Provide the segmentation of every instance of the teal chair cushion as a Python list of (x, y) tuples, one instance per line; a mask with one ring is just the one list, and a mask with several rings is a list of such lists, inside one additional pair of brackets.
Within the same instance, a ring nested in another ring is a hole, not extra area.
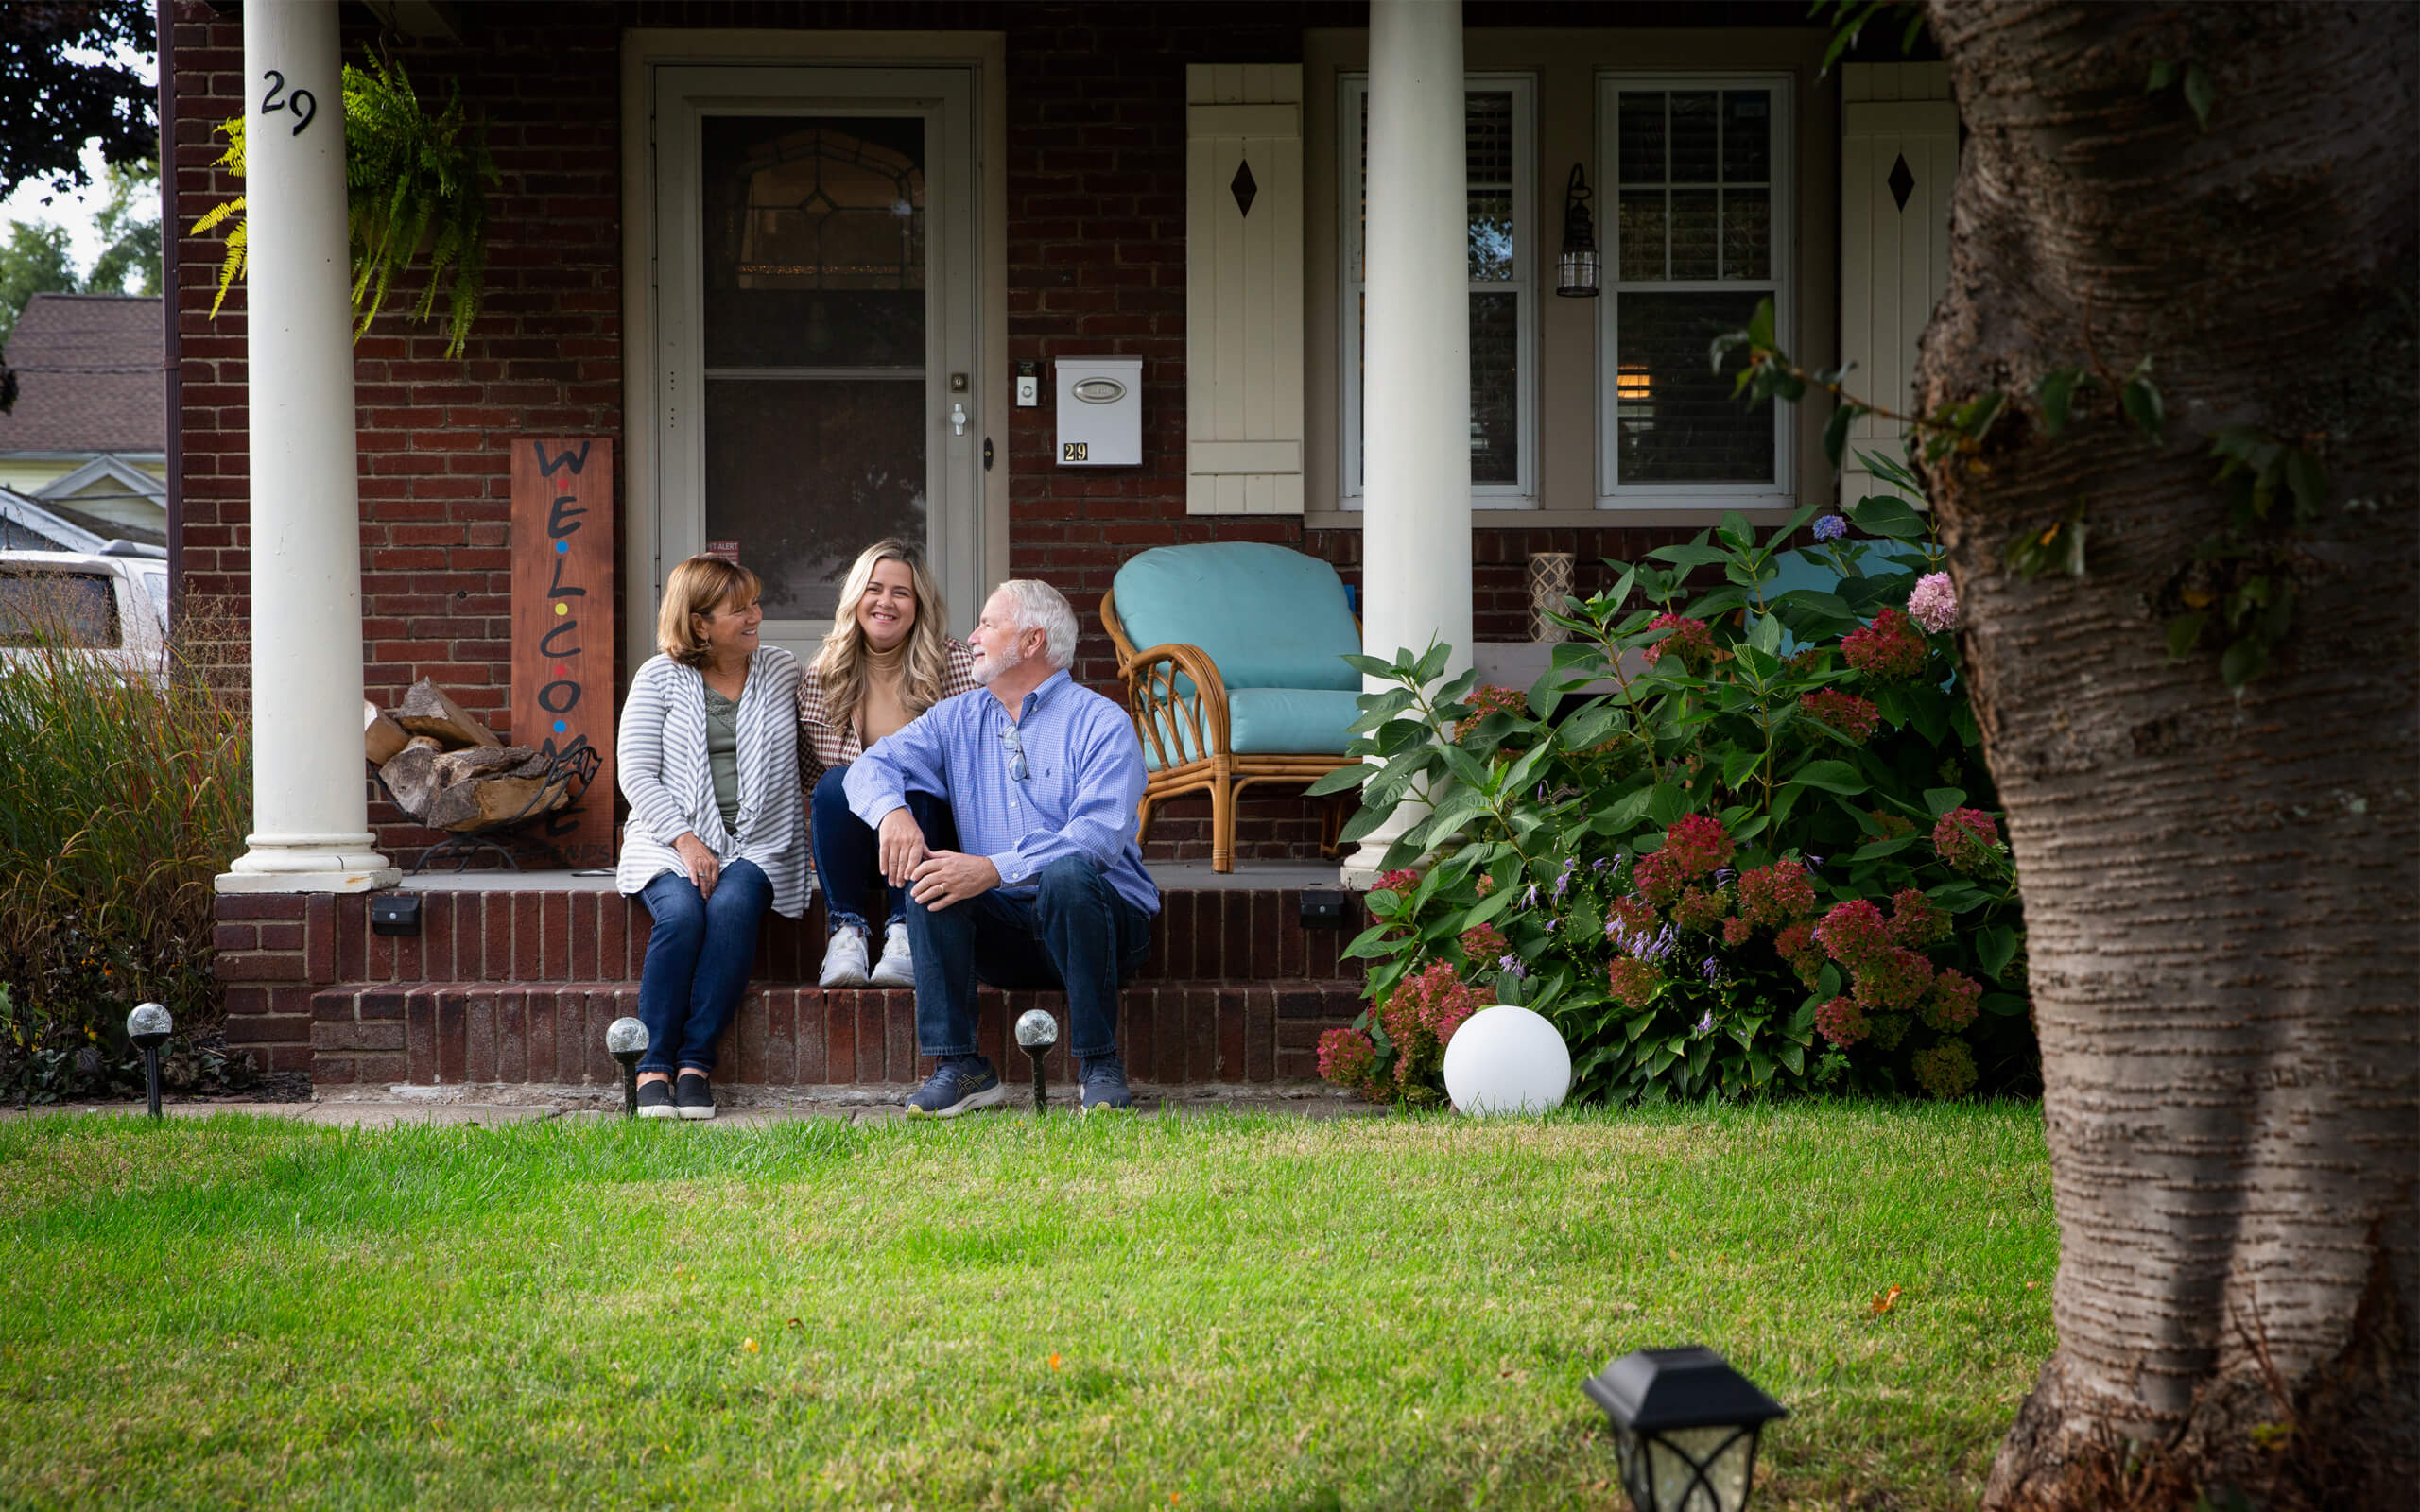
[[(1357, 715), (1357, 691), (1282, 688), (1230, 689), (1231, 751), (1245, 755), (1340, 755), (1352, 737), (1345, 730)], [(1188, 733), (1181, 730), (1169, 731), (1172, 744), (1182, 743), (1185, 762), (1200, 757)], [(1154, 770), (1161, 765), (1146, 743), (1146, 764)]]
[[(1361, 677), (1340, 659), (1362, 648), (1340, 580), (1329, 563), (1281, 546), (1255, 542), (1219, 542), (1147, 550), (1123, 564), (1114, 579), (1115, 608), (1129, 639), (1138, 651), (1169, 643), (1194, 644), (1208, 654), (1232, 695), (1238, 689), (1322, 690), (1358, 694)], [(1342, 744), (1258, 747), (1243, 745), (1241, 710), (1236, 713), (1237, 749), (1260, 752), (1342, 750)]]

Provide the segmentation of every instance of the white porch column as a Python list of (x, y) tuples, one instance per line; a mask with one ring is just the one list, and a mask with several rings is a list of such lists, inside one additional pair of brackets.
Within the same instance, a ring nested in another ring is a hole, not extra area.
[(246, 850), (216, 882), (220, 892), (354, 892), (396, 885), (400, 873), (375, 850), (367, 820), (359, 710), (363, 693), (357, 475), (337, 5), (332, 0), (251, 0), (244, 9), (246, 105), (251, 671), (254, 824)]
[[(1461, 0), (1372, 0), (1370, 17), (1363, 455), (1363, 641), (1365, 653), (1388, 657), (1441, 640), (1452, 646), (1448, 678), (1470, 666), (1472, 650), (1467, 226), (1462, 16)], [(1367, 884), (1389, 844), (1421, 816), (1409, 803), (1363, 842), (1342, 868), (1347, 885)]]

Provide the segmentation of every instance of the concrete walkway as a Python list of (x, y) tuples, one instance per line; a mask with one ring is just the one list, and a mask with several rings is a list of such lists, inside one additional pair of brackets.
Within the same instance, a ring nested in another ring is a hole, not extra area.
[[(389, 1127), (403, 1125), (491, 1126), (562, 1118), (595, 1119), (621, 1116), (619, 1097), (602, 1098), (590, 1089), (560, 1089), (559, 1093), (506, 1102), (484, 1102), (431, 1097), (370, 1096), (294, 1102), (202, 1101), (167, 1103), (164, 1115), (182, 1120), (233, 1114), (283, 1118), (313, 1125), (351, 1127)], [(1238, 1090), (1205, 1088), (1171, 1091), (1137, 1091), (1135, 1110), (1140, 1116), (1200, 1115), (1222, 1110), (1324, 1119), (1384, 1114), (1384, 1108), (1321, 1090)], [(737, 1089), (709, 1126), (760, 1127), (803, 1120), (834, 1119), (867, 1125), (903, 1117), (906, 1088), (889, 1093), (852, 1089), (829, 1096), (787, 1095), (777, 1101), (749, 1099), (757, 1089)], [(140, 1116), (146, 1109), (141, 1102), (75, 1102), (30, 1108), (0, 1108), (0, 1120), (33, 1117)], [(1030, 1088), (1011, 1087), (1009, 1104), (993, 1117), (1031, 1113)], [(1052, 1088), (1049, 1110), (1056, 1116), (1072, 1111), (1074, 1088)]]

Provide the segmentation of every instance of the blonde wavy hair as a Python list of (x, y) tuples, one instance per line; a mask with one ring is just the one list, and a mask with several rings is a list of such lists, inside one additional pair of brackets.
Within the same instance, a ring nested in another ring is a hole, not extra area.
[(947, 662), (946, 610), (920, 548), (899, 538), (887, 538), (873, 544), (858, 556), (845, 578), (833, 623), (810, 669), (820, 678), (830, 717), (840, 729), (855, 729), (857, 710), (866, 689), (868, 646), (855, 612), (878, 563), (891, 559), (908, 567), (917, 608), (908, 644), (899, 698), (912, 718), (940, 701)]

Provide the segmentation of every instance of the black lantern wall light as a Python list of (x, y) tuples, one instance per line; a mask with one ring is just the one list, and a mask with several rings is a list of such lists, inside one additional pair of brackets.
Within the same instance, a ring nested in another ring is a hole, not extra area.
[(1616, 1458), (1624, 1490), (1638, 1512), (1742, 1512), (1751, 1492), (1757, 1442), (1764, 1423), (1789, 1415), (1786, 1409), (1735, 1369), (1712, 1348), (1693, 1347), (1636, 1349), (1583, 1382), (1583, 1390), (1606, 1414), (1616, 1431)]
[(1575, 163), (1567, 180), (1564, 238), (1558, 261), (1557, 296), (1592, 299), (1599, 295), (1600, 257), (1594, 241), (1592, 221), (1588, 204), (1592, 197), (1582, 164)]

